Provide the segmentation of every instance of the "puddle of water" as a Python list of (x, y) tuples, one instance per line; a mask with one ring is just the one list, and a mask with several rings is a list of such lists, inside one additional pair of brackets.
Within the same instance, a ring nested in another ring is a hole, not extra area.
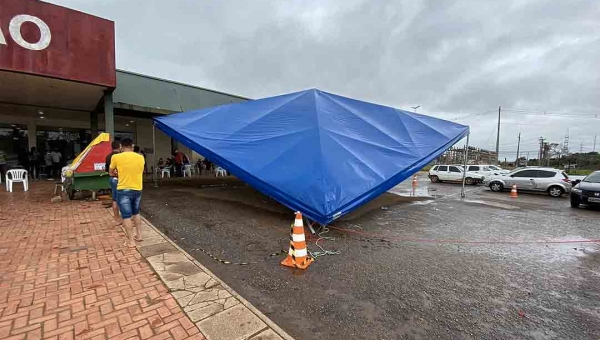
[(442, 196), (437, 193), (437, 189), (428, 187), (424, 188), (402, 188), (394, 187), (389, 192), (400, 196), (407, 197), (427, 197), (436, 198)]
[(584, 242), (591, 240), (576, 236), (571, 237), (562, 238), (555, 241), (562, 241), (567, 242), (573, 240), (585, 241), (583, 242), (564, 243), (552, 244), (550, 245), (553, 249), (561, 253), (565, 254), (574, 255), (577, 257), (582, 257), (596, 253), (600, 252), (600, 248), (597, 244), (590, 242)]
[(434, 200), (424, 200), (422, 201), (416, 201), (411, 203), (411, 205), (428, 205), (435, 202)]
[(511, 210), (519, 209), (519, 207), (511, 205), (494, 202), (485, 201), (477, 200), (464, 200), (464, 202), (469, 203), (485, 205), (489, 206), (494, 207)]

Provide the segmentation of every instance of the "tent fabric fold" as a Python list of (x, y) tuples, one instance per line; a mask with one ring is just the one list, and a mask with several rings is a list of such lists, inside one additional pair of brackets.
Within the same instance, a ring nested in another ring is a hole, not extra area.
[(251, 101), (186, 112), (155, 118), (155, 125), (168, 135), (227, 170), (256, 189), (289, 207), (322, 224), (327, 224), (373, 199), (414, 174), (468, 134), (469, 128), (463, 125), (415, 113), (344, 97), (315, 89)]

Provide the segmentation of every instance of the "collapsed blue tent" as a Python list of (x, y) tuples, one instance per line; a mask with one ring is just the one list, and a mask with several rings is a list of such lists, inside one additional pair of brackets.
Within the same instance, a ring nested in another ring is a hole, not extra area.
[(465, 136), (470, 129), (466, 126), (427, 116), (335, 95), (314, 89), (279, 96), (164, 116), (155, 119), (156, 126), (168, 135), (227, 170), (256, 189), (290, 208), (301, 212), (310, 219), (326, 224), (368, 202), (411, 176)]

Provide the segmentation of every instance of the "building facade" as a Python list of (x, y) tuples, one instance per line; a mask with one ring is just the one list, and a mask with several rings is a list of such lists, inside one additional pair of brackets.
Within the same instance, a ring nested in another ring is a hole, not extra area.
[(41, 154), (54, 150), (60, 151), (64, 161), (72, 159), (100, 132), (109, 132), (115, 139), (132, 138), (149, 156), (168, 157), (177, 143), (156, 129), (156, 151), (152, 147), (152, 118), (161, 115), (243, 101), (248, 99), (242, 97), (116, 69), (115, 64), (115, 24), (111, 21), (59, 6), (36, 0), (3, 0), (0, 10), (0, 149), (8, 155), (10, 164), (25, 163), (29, 149), (36, 147)]

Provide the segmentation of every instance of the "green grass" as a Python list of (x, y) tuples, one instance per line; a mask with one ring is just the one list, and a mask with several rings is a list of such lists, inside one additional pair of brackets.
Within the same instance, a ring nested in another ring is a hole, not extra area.
[(580, 175), (585, 176), (583, 175), (588, 175), (594, 171), (595, 170), (582, 169), (578, 169), (580, 170), (570, 170), (566, 172), (570, 175)]

